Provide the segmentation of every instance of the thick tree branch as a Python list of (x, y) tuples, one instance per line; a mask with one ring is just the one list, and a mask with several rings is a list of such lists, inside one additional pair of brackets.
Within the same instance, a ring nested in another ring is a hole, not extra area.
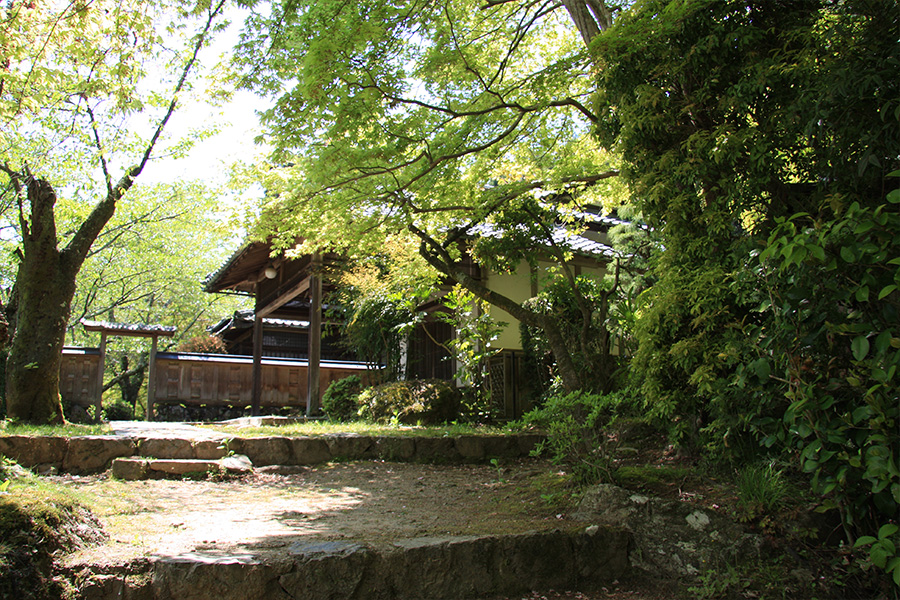
[(220, 1), (208, 10), (206, 22), (198, 35), (189, 59), (182, 69), (179, 80), (173, 90), (171, 99), (167, 109), (146, 147), (139, 163), (128, 170), (114, 187), (108, 189), (107, 196), (95, 206), (91, 213), (82, 224), (62, 253), (62, 259), (66, 264), (67, 270), (77, 272), (86, 257), (91, 246), (114, 213), (116, 204), (132, 186), (151, 158), (154, 149), (177, 106), (178, 98), (186, 83), (189, 75), (197, 61), (199, 53), (204, 45), (216, 19), (224, 8), (227, 0)]

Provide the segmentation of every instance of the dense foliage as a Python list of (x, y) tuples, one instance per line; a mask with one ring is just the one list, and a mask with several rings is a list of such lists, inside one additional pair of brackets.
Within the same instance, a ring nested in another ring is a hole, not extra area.
[(358, 397), (363, 388), (360, 376), (352, 375), (331, 383), (322, 397), (322, 409), (329, 420), (340, 422), (352, 421), (359, 418), (359, 408)]
[(822, 509), (839, 508), (849, 543), (861, 535), (871, 563), (900, 580), (896, 525), (900, 488), (896, 370), (897, 238), (896, 180), (889, 176), (900, 156), (899, 5), (891, 1), (677, 2), (647, 0), (621, 16), (608, 34), (601, 34), (594, 47), (602, 69), (599, 78), (600, 140), (622, 151), (624, 172), (647, 219), (661, 234), (664, 248), (653, 267), (659, 282), (644, 295), (637, 327), (639, 347), (633, 370), (650, 414), (669, 425), (673, 439), (688, 447), (706, 447), (719, 455), (744, 460), (766, 448), (791, 460), (812, 477), (813, 488), (822, 496)]
[[(430, 267), (524, 324), (535, 369), (550, 361), (562, 382), (544, 408), (560, 440), (585, 438), (600, 449), (603, 437), (590, 437), (603, 419), (588, 406), (621, 409), (584, 392), (610, 390), (620, 384), (611, 331), (619, 333), (619, 357), (635, 354), (627, 370), (648, 418), (663, 426), (680, 448), (743, 464), (772, 454), (808, 473), (824, 510), (839, 509), (848, 542), (859, 540), (871, 564), (898, 577), (896, 516), (899, 500), (896, 378), (897, 233), (894, 171), (900, 156), (900, 8), (894, 0), (646, 0), (610, 5), (598, 0), (554, 3), (460, 0), (349, 3), (328, 0), (249, 4), (262, 9), (251, 18), (238, 55), (245, 84), (276, 96), (275, 107), (264, 115), (273, 160), (259, 169), (268, 192), (258, 230), (291, 246), (299, 235), (307, 241), (301, 251), (326, 247), (359, 257), (376, 256), (392, 236), (414, 245)], [(612, 207), (626, 196), (608, 181), (619, 175), (657, 243), (645, 276), (625, 294), (610, 298), (618, 286), (578, 277), (569, 247), (556, 244), (549, 230), (560, 224), (578, 231), (576, 211), (588, 202)], [(375, 286), (357, 297), (351, 321), (373, 360), (398, 360), (401, 333), (418, 319), (415, 303), (426, 297)], [(469, 258), (498, 273), (550, 257), (562, 277), (540, 296), (524, 304), (483, 285), (471, 274)], [(582, 446), (559, 443), (563, 455)], [(471, 236), (479, 226), (493, 235)]]
[[(76, 279), (94, 243), (153, 156), (164, 145), (163, 132), (197, 62), (199, 52), (213, 32), (220, 29), (225, 2), (96, 2), (87, 4), (7, 2), (0, 11), (0, 44), (3, 48), (0, 85), (0, 199), (9, 210), (2, 220), (10, 226), (6, 238), (18, 241), (15, 281), (4, 311), (13, 333), (7, 361), (5, 396), (9, 416), (33, 422), (62, 421), (63, 416), (59, 398), (60, 359), (76, 285)], [(72, 229), (61, 227), (67, 220), (65, 196), (73, 201), (67, 206), (80, 216), (71, 220)], [(128, 120), (143, 112), (140, 122)]]

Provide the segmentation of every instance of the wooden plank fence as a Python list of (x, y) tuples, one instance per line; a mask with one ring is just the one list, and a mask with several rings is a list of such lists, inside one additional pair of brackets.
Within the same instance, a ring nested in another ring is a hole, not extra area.
[(63, 350), (60, 371), (60, 394), (64, 402), (80, 406), (86, 409), (95, 406), (100, 395), (100, 385), (99, 370), (101, 357), (99, 348), (87, 348), (65, 347)]
[[(191, 406), (221, 406), (250, 407), (252, 400), (252, 381), (253, 359), (248, 356), (161, 352), (156, 354), (155, 383), (155, 391), (149, 403), (150, 415), (154, 405), (164, 403)], [(262, 358), (262, 407), (305, 407), (307, 402), (308, 360), (277, 358)], [(99, 349), (85, 348), (65, 348), (61, 370), (60, 393), (65, 401), (87, 408), (95, 405), (98, 394)], [(322, 361), (320, 368), (320, 397), (332, 382), (354, 374), (366, 379), (366, 364), (353, 362)]]

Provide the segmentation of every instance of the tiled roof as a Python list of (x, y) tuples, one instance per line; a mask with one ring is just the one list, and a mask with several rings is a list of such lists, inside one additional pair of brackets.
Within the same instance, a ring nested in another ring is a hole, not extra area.
[(173, 336), (177, 328), (173, 326), (167, 326), (155, 324), (131, 324), (111, 322), (97, 321), (82, 319), (81, 322), (86, 331), (101, 331), (117, 335), (136, 335), (140, 336), (153, 335), (168, 337)]
[[(254, 319), (254, 311), (250, 309), (237, 310), (232, 316), (224, 318), (214, 325), (207, 329), (212, 334), (216, 334), (232, 327), (248, 327), (252, 326)], [(273, 328), (298, 329), (306, 329), (310, 326), (308, 321), (272, 318), (265, 317), (263, 320), (263, 326)]]

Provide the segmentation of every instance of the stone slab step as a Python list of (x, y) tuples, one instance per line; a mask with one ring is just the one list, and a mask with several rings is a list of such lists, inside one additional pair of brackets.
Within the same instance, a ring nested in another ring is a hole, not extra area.
[(622, 529), (590, 527), (566, 532), (560, 530), (511, 535), (457, 536), (407, 539), (377, 546), (350, 540), (313, 540), (295, 543), (278, 553), (267, 555), (251, 549), (228, 552), (199, 551), (173, 556), (160, 556), (130, 568), (119, 568), (116, 572), (104, 573), (99, 569), (85, 576), (83, 571), (74, 578), (81, 581), (76, 597), (94, 600), (133, 598), (212, 600), (391, 599), (462, 599), (526, 593), (535, 590), (565, 589), (592, 590), (628, 574), (630, 535)]
[(184, 477), (188, 475), (209, 473), (235, 475), (253, 472), (253, 465), (247, 456), (233, 455), (214, 460), (210, 459), (162, 459), (135, 457), (113, 459), (112, 465), (112, 475), (118, 479), (127, 480), (139, 480), (172, 476)]

